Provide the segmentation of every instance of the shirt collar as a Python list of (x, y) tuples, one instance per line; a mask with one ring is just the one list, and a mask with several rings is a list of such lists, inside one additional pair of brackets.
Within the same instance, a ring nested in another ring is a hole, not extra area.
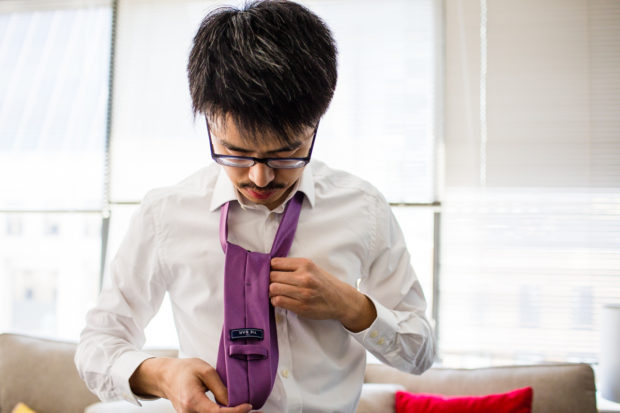
[[(241, 198), (228, 176), (221, 166), (218, 165), (219, 169), (218, 176), (214, 188), (210, 206), (210, 211), (215, 211), (228, 201), (238, 201), (242, 208), (250, 207), (249, 204)], [(296, 184), (294, 189), (283, 203), (275, 209), (274, 212), (282, 212), (284, 206), (294, 195), (298, 191), (302, 191), (309, 202), (311, 208), (314, 208), (315, 200), (314, 180), (311, 168), (311, 162), (304, 169), (300, 178)]]

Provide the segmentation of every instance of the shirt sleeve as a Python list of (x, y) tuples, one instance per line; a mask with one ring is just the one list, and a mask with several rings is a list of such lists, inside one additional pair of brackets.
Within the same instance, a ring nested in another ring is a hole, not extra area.
[(382, 362), (409, 373), (420, 374), (432, 366), (435, 355), (435, 341), (431, 326), (425, 315), (426, 301), (420, 284), (410, 263), (410, 256), (407, 250), (402, 232), (387, 202), (378, 202), (375, 212), (375, 228), (367, 274), (363, 275), (360, 281), (359, 290), (368, 296), (375, 306), (378, 316), (369, 328), (357, 333), (352, 333), (353, 337)]
[(129, 378), (143, 361), (153, 356), (140, 350), (145, 342), (144, 328), (156, 313), (161, 305), (166, 289), (158, 254), (158, 232), (152, 206), (146, 197), (139, 211), (134, 214), (128, 231), (110, 267), (110, 272), (96, 305), (86, 316), (86, 325), (81, 334), (75, 357), (76, 368), (89, 389), (104, 401), (124, 399), (135, 404), (139, 404), (137, 397), (132, 392), (129, 385)]

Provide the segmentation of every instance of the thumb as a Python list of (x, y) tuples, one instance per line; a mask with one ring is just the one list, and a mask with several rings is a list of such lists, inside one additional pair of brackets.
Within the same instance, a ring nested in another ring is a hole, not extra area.
[(228, 406), (228, 392), (226, 387), (223, 383), (218, 374), (216, 370), (212, 368), (206, 371), (202, 371), (199, 373), (199, 377), (204, 384), (206, 388), (210, 390), (213, 394), (216, 400), (220, 405), (224, 406)]
[(222, 409), (222, 412), (239, 413), (248, 413), (252, 410), (252, 406), (249, 404), (245, 403), (232, 408), (226, 408)]

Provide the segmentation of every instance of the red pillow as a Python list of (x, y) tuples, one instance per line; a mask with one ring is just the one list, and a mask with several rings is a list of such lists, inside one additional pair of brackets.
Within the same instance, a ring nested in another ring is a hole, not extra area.
[(414, 394), (400, 391), (396, 392), (395, 401), (396, 413), (499, 413), (531, 413), (531, 408), (533, 397), (533, 390), (530, 386), (521, 389), (517, 389), (507, 393), (482, 396), (450, 397), (446, 397), (438, 395), (422, 394)]

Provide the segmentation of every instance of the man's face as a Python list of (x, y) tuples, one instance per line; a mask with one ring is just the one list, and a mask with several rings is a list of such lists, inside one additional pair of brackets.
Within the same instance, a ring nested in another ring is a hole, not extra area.
[[(223, 167), (234, 186), (247, 201), (266, 206), (270, 209), (274, 209), (284, 201), (302, 174), (304, 167), (292, 169), (277, 169), (271, 168), (265, 164), (257, 162), (254, 166), (244, 168), (227, 166)], [(302, 158), (307, 156), (310, 150), (314, 130), (310, 127), (294, 139), (292, 144), (281, 144), (277, 139), (267, 136), (264, 144), (250, 143), (250, 139), (243, 140), (240, 131), (230, 117), (226, 117), (226, 123), (225, 128), (218, 127), (217, 124), (210, 124), (213, 148), (216, 154), (238, 156), (249, 156), (259, 158), (286, 158), (295, 157)]]

